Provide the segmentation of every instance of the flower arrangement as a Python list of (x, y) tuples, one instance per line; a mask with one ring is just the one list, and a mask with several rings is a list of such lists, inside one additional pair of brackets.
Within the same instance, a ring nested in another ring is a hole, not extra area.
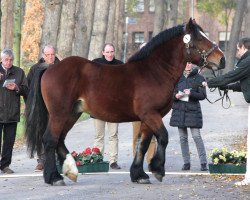
[(88, 147), (82, 153), (78, 153), (75, 151), (74, 150), (71, 154), (75, 160), (76, 161), (76, 165), (79, 166), (90, 163), (96, 163), (103, 162), (103, 157), (102, 153), (101, 153), (99, 148), (95, 147), (91, 149), (92, 148)]
[(224, 148), (220, 149), (216, 148), (215, 149), (214, 148), (210, 154), (211, 160), (212, 158), (212, 162), (214, 165), (223, 164), (232, 164), (237, 166), (239, 165), (246, 164), (247, 159), (246, 152), (244, 151), (238, 151), (234, 150), (230, 152), (226, 149), (228, 148)]

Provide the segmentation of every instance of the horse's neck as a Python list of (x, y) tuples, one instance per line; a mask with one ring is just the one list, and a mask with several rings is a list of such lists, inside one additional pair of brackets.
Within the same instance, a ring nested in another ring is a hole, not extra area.
[(185, 65), (183, 51), (183, 46), (185, 45), (176, 45), (174, 49), (173, 49), (173, 47), (167, 47), (166, 45), (165, 49), (172, 49), (170, 52), (159, 50), (149, 56), (149, 58), (148, 58), (150, 61), (149, 67), (152, 67), (154, 72), (159, 73), (165, 73), (172, 79), (176, 81), (177, 79), (178, 81), (183, 72), (185, 68)]

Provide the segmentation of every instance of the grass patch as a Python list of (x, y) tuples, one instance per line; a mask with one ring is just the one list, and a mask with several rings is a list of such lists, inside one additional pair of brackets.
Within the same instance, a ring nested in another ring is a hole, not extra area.
[(23, 138), (24, 134), (24, 127), (25, 123), (24, 125), (24, 119), (23, 115), (21, 115), (20, 120), (20, 121), (17, 125), (17, 126), (16, 140), (19, 140)]

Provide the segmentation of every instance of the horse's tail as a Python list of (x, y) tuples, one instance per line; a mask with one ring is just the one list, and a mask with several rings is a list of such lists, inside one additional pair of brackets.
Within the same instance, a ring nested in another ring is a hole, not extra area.
[(42, 142), (42, 138), (46, 129), (48, 121), (48, 112), (44, 103), (41, 92), (41, 78), (45, 70), (46, 69), (41, 69), (43, 70), (37, 70), (34, 76), (30, 85), (30, 88), (28, 97), (26, 103), (26, 108), (25, 112), (26, 118), (25, 126), (26, 130), (25, 131), (25, 135), (27, 146), (28, 152), (30, 153), (30, 157), (34, 157), (34, 152), (41, 152), (43, 148)]

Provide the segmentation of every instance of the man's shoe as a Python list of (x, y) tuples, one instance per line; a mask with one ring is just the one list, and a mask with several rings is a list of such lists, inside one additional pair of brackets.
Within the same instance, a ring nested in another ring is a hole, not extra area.
[(190, 163), (187, 163), (183, 165), (182, 170), (186, 171), (184, 170), (190, 170)]
[(2, 171), (2, 173), (7, 174), (11, 174), (15, 172), (8, 167), (5, 167)]
[(44, 167), (45, 166), (41, 163), (38, 163), (35, 169), (35, 172), (39, 172), (43, 171)]
[(201, 164), (201, 169), (199, 170), (204, 171), (208, 171), (207, 165), (208, 164), (205, 163)]
[(113, 169), (121, 169), (121, 167), (116, 163), (118, 162), (115, 162), (113, 163), (109, 166)]

